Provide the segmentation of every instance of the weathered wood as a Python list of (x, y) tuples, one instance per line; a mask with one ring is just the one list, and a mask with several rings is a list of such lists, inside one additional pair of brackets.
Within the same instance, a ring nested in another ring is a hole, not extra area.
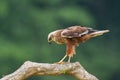
[(12, 73), (8, 75), (7, 75), (0, 79), (1, 80), (24, 80), (29, 77), (31, 76), (40, 75), (38, 76), (47, 75), (52, 75), (52, 76), (56, 75), (67, 74), (72, 76), (79, 80), (98, 80), (97, 78), (89, 73), (81, 66), (79, 62), (71, 63), (58, 64), (56, 63), (52, 64), (46, 63), (38, 63), (34, 62), (26, 61), (19, 69)]

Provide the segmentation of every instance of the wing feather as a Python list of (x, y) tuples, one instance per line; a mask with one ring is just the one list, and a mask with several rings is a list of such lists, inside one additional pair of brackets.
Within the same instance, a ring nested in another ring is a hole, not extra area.
[(71, 38), (76, 37), (80, 37), (90, 32), (89, 31), (88, 29), (90, 28), (78, 26), (73, 26), (68, 28), (67, 28), (62, 31), (61, 34), (62, 37)]

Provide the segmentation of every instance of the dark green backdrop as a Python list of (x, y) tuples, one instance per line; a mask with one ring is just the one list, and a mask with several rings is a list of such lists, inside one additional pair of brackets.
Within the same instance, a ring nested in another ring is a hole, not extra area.
[[(120, 72), (120, 41), (119, 43), (120, 38), (119, 33), (120, 35), (120, 4), (119, 6), (120, 1), (118, 0), (0, 0), (0, 77), (1, 77), (7, 74), (11, 73), (20, 67), (24, 62), (28, 60), (38, 62), (53, 63), (58, 61), (64, 56), (65, 52), (65, 46), (63, 45), (59, 45), (55, 44), (49, 45), (47, 41), (47, 37), (48, 33), (54, 30), (64, 28), (75, 25), (79, 25), (91, 27), (97, 29), (108, 29), (111, 31), (110, 32), (102, 36), (94, 38), (85, 43), (81, 44), (82, 45), (77, 48), (77, 55), (72, 58), (72, 62), (79, 61), (88, 71), (89, 72), (96, 76), (101, 80), (120, 80), (120, 76), (119, 78)], [(66, 75), (67, 76), (61, 75), (63, 76), (45, 76), (37, 77), (37, 76), (29, 78), (28, 80), (75, 80), (75, 79), (71, 77)]]

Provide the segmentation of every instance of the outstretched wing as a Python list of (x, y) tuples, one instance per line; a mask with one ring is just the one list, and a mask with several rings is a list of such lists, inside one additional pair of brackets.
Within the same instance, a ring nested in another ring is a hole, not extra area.
[(64, 37), (69, 38), (80, 37), (89, 33), (94, 29), (86, 27), (77, 26), (73, 26), (65, 29), (61, 32), (61, 36)]

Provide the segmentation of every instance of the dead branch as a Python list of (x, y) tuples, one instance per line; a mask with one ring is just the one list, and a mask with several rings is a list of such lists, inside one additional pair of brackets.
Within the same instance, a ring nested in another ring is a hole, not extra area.
[(38, 63), (34, 62), (26, 61), (19, 69), (12, 73), (8, 75), (7, 75), (0, 79), (1, 80), (25, 80), (27, 78), (31, 76), (40, 75), (38, 76), (47, 75), (54, 75), (52, 76), (56, 75), (67, 74), (72, 76), (79, 80), (98, 80), (97, 78), (89, 73), (81, 66), (79, 62), (71, 63), (58, 64), (56, 63), (52, 64), (46, 63)]

